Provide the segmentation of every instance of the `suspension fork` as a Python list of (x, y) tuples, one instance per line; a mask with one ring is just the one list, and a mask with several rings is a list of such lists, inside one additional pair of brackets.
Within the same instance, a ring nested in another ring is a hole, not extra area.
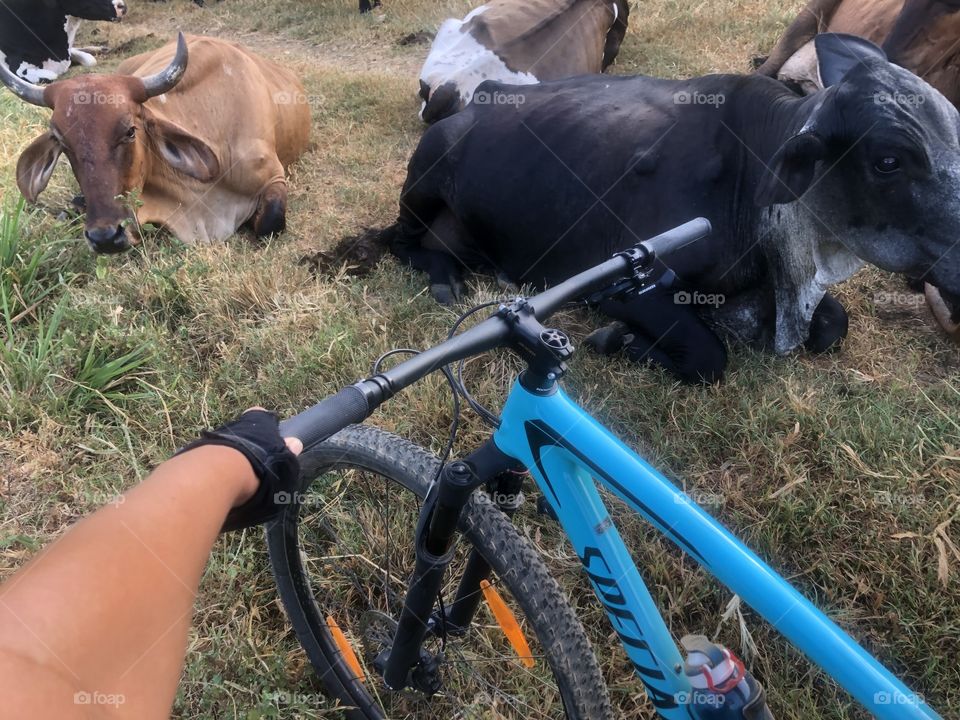
[[(490, 579), (491, 566), (475, 548), (470, 553), (453, 602), (447, 609), (446, 617), (447, 631), (453, 634), (464, 634), (469, 627), (483, 597), (480, 587), (481, 581)], [(511, 469), (500, 473), (487, 483), (492, 501), (511, 519), (522, 502), (523, 497), (521, 491), (524, 475), (518, 470)]]
[[(439, 480), (429, 491), (419, 518), (415, 539), (416, 563), (398, 624), (393, 644), (385, 663), (383, 677), (388, 688), (399, 691), (411, 684), (411, 674), (420, 661), (423, 641), (434, 625), (433, 609), (441, 590), (443, 575), (455, 552), (455, 536), (462, 511), (474, 489), (516, 466), (516, 461), (502, 453), (491, 440), (462, 460), (451, 463), (444, 467)], [(479, 592), (479, 581), (489, 576), (490, 567), (473, 551), (466, 567), (474, 583), (471, 590), (465, 589), (463, 579), (453, 606), (460, 600), (472, 602)], [(470, 611), (465, 604), (459, 612), (468, 622), (476, 608), (475, 603)]]

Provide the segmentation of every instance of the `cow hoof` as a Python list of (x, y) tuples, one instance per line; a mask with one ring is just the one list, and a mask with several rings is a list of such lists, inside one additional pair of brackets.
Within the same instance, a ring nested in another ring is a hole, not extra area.
[(618, 321), (594, 331), (584, 339), (584, 344), (599, 355), (606, 356), (613, 355), (622, 350), (627, 342), (627, 338), (630, 332), (629, 326), (622, 322)]
[(438, 303), (445, 305), (453, 305), (461, 301), (466, 293), (466, 287), (462, 279), (452, 274), (448, 282), (439, 282), (431, 283), (430, 288), (431, 294)]
[(817, 354), (839, 350), (842, 341), (847, 335), (849, 322), (847, 314), (842, 305), (831, 295), (825, 294), (816, 309), (810, 324), (809, 335), (804, 345), (807, 351)]
[(905, 285), (911, 290), (917, 293), (923, 293), (925, 290), (925, 280), (921, 278), (909, 276), (904, 276)]
[(435, 283), (430, 285), (430, 291), (433, 298), (440, 304), (448, 306), (454, 305), (460, 300), (460, 295), (451, 284), (441, 283)]

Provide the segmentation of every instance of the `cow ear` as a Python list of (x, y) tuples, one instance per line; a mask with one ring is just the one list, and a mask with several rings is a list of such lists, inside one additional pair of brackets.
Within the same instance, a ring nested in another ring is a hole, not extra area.
[(809, 187), (814, 176), (816, 163), (825, 156), (825, 147), (823, 141), (815, 132), (805, 131), (789, 139), (777, 152), (766, 167), (755, 194), (755, 203), (760, 206), (789, 203), (799, 199)]
[(207, 143), (174, 123), (154, 117), (146, 118), (147, 132), (155, 150), (165, 162), (178, 171), (202, 182), (211, 182), (219, 177), (221, 172), (219, 159)]
[(815, 36), (814, 40), (819, 69), (821, 84), (826, 88), (838, 83), (848, 71), (857, 65), (871, 59), (887, 61), (887, 57), (882, 49), (870, 41), (858, 36), (842, 33), (822, 33)]
[(39, 137), (22, 153), (17, 165), (16, 175), (18, 187), (25, 198), (31, 203), (35, 203), (39, 195), (46, 187), (53, 173), (62, 151), (62, 147), (49, 131)]

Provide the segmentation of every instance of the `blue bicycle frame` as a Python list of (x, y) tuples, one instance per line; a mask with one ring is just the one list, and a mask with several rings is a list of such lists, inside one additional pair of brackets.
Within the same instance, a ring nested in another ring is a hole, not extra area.
[(693, 692), (683, 670), (683, 659), (601, 499), (597, 481), (651, 523), (763, 617), (879, 719), (886, 720), (932, 719), (940, 716), (798, 592), (682, 492), (558, 389), (547, 395), (534, 394), (517, 382), (508, 397), (494, 441), (500, 450), (526, 466), (551, 505), (582, 562), (595, 591), (659, 714), (669, 720), (697, 718), (696, 710), (682, 700)]

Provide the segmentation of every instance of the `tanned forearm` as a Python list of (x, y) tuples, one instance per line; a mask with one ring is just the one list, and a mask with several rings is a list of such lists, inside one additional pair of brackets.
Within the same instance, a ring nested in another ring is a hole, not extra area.
[(0, 586), (0, 686), (6, 711), (14, 718), (134, 718), (145, 720), (169, 717), (182, 667), (193, 605), (203, 569), (229, 509), (245, 502), (259, 485), (248, 461), (241, 453), (227, 447), (203, 446), (162, 464), (141, 484), (123, 496), (123, 502), (109, 505), (77, 523), (65, 535)]

